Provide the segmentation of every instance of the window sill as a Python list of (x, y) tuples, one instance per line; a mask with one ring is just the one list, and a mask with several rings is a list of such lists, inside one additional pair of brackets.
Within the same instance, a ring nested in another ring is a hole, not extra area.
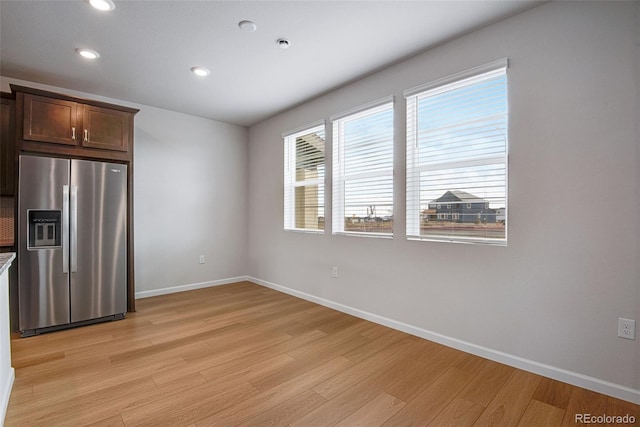
[(331, 233), (335, 236), (359, 237), (373, 238), (388, 239), (393, 239), (393, 235), (391, 234), (374, 233), (358, 232), (338, 232), (336, 233)]
[(302, 229), (284, 229), (285, 232), (301, 233), (306, 234), (324, 234), (324, 230), (303, 229)]
[(472, 244), (486, 246), (490, 246), (507, 247), (507, 240), (500, 240), (496, 239), (492, 240), (487, 240), (468, 238), (469, 239), (461, 238), (449, 238), (426, 236), (422, 236), (420, 237), (407, 237), (407, 240), (412, 241), (423, 241), (430, 242), (447, 243), (468, 244)]

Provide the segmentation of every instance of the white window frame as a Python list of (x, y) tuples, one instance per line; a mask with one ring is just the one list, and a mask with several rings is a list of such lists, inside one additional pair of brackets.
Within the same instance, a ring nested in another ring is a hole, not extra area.
[[(394, 115), (394, 96), (389, 96), (330, 117), (333, 131), (332, 136), (333, 151), (332, 162), (332, 231), (333, 235), (351, 235), (388, 238), (393, 238), (393, 232), (385, 233), (345, 231), (345, 184), (348, 180), (355, 179), (373, 178), (390, 175), (393, 181), (394, 169), (392, 161), (389, 170), (368, 172), (353, 174), (346, 174), (344, 161), (344, 124), (349, 121), (358, 119), (375, 114), (390, 108)], [(392, 134), (391, 150), (394, 151), (394, 138)]]
[[(322, 187), (324, 194), (324, 206), (325, 228), (326, 226), (326, 193), (325, 184), (327, 168), (326, 159), (326, 134), (327, 136), (325, 121), (322, 120), (283, 134), (284, 146), (284, 231), (299, 231), (320, 234), (324, 234), (324, 229), (320, 229), (302, 228), (296, 227), (296, 211), (295, 194), (296, 188), (301, 187), (318, 185)], [(321, 131), (325, 131), (325, 176), (319, 179), (296, 181), (296, 138), (305, 135)]]
[[(507, 246), (507, 229), (505, 225), (505, 239), (483, 239), (460, 236), (453, 236), (441, 237), (421, 235), (420, 226), (420, 196), (419, 173), (431, 170), (448, 169), (466, 166), (475, 166), (504, 163), (505, 173), (505, 208), (508, 213), (508, 139), (505, 134), (505, 155), (491, 158), (474, 159), (435, 165), (418, 165), (417, 143), (418, 145), (417, 123), (410, 123), (410, 117), (416, 117), (418, 97), (429, 93), (430, 95), (440, 93), (457, 87), (461, 87), (499, 75), (506, 74), (508, 67), (508, 59), (505, 58), (452, 75), (409, 89), (404, 92), (407, 103), (406, 154), (406, 226), (407, 240), (420, 240), (471, 243), (489, 244)], [(482, 217), (478, 213), (478, 218)]]

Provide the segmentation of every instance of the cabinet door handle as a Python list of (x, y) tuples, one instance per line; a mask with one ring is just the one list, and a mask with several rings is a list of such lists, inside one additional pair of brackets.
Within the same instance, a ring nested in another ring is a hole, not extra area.
[(89, 137), (88, 130), (86, 129), (84, 129), (84, 141), (87, 142), (89, 141)]
[(72, 140), (76, 140), (76, 131), (75, 127), (70, 128), (72, 129)]

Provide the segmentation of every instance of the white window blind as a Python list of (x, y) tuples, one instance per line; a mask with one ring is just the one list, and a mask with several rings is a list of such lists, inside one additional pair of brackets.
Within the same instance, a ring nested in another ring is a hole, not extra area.
[(323, 123), (285, 136), (284, 137), (284, 230), (295, 230), (319, 232), (324, 231), (324, 195), (325, 163), (325, 128)]
[(422, 239), (497, 244), (506, 244), (508, 114), (506, 60), (502, 60), (480, 68), (423, 87), (422, 91), (414, 89), (406, 92), (407, 102), (407, 238)]
[(391, 236), (393, 231), (393, 98), (389, 97), (354, 111), (333, 117), (333, 217), (332, 221), (334, 234), (362, 234), (378, 236)]

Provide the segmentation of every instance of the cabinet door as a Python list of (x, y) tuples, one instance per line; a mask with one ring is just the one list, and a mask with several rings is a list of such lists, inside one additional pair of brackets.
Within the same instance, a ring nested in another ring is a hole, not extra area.
[(77, 145), (77, 138), (79, 138), (79, 130), (77, 126), (77, 114), (78, 104), (74, 102), (28, 94), (24, 94), (24, 114), (23, 139), (27, 140), (54, 143), (68, 145)]
[(90, 148), (94, 148), (127, 152), (129, 149), (129, 142), (131, 135), (132, 114), (131, 113), (89, 105), (83, 105), (83, 125), (82, 146)]
[(14, 137), (15, 131), (14, 100), (2, 98), (0, 101), (1, 110), (0, 115), (1, 124), (0, 129), (0, 196), (12, 196), (14, 192), (15, 150), (15, 141)]

